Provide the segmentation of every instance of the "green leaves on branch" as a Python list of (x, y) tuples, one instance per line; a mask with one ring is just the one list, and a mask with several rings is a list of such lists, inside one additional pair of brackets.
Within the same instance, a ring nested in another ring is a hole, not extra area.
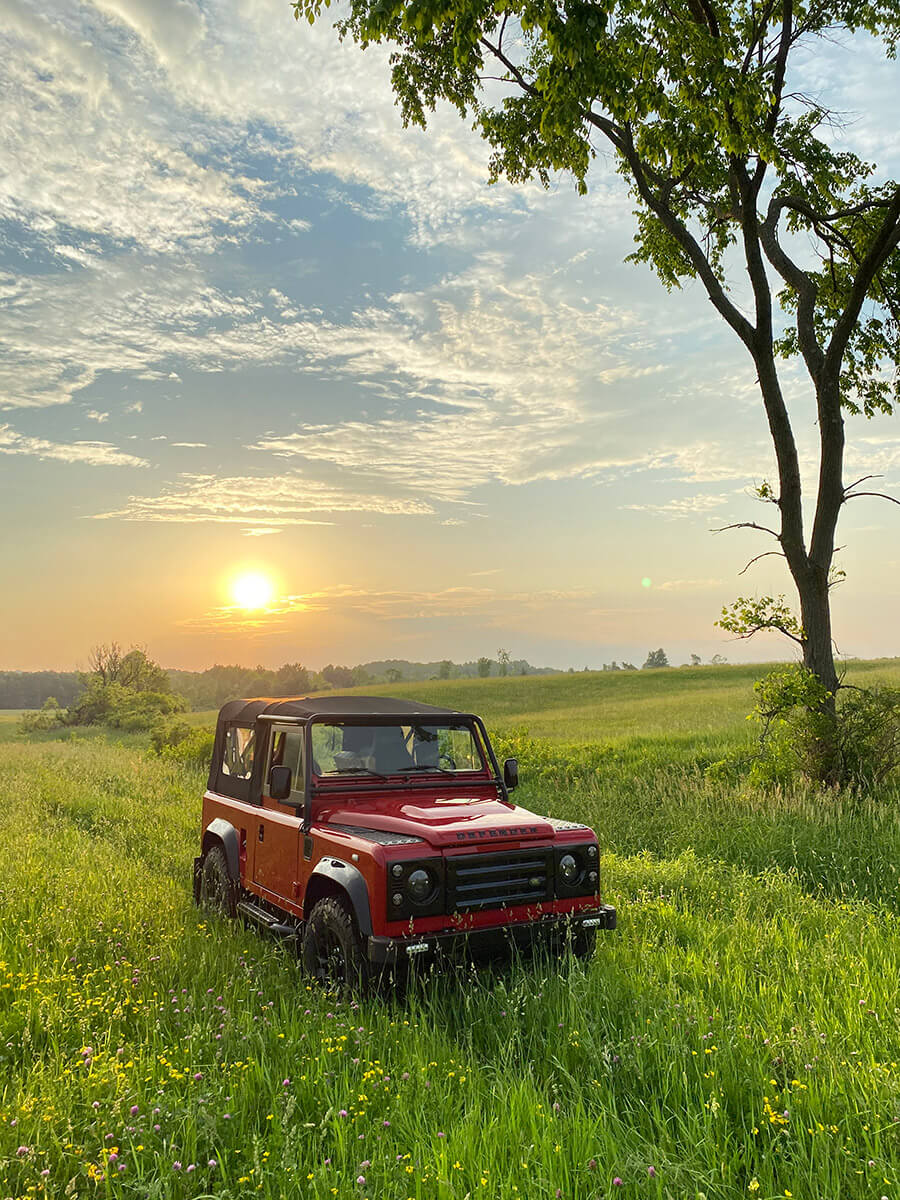
[[(837, 347), (843, 401), (853, 411), (887, 411), (900, 393), (887, 368), (900, 360), (898, 252), (889, 249), (872, 279), (864, 269), (863, 292), (870, 309), (857, 320), (855, 287), (870, 250), (876, 245), (896, 183), (869, 184), (873, 167), (819, 134), (833, 117), (820, 103), (795, 92), (786, 108), (790, 57), (817, 39), (865, 30), (894, 53), (900, 23), (894, 2), (759, 0), (676, 0), (671, 6), (648, 0), (351, 0), (337, 30), (360, 44), (387, 43), (391, 48), (391, 80), (404, 122), (423, 126), (439, 101), (447, 101), (469, 118), (491, 146), (490, 178), (549, 183), (554, 172), (568, 172), (584, 193), (592, 161), (604, 146), (637, 202), (638, 231), (632, 261), (647, 263), (669, 289), (700, 274), (713, 302), (750, 346), (750, 328), (724, 294), (726, 251), (756, 242), (769, 198), (777, 205), (769, 239), (786, 258), (778, 239), (779, 224), (813, 248), (812, 260), (780, 279), (783, 311), (797, 313), (799, 288), (812, 287), (814, 316), (803, 318), (823, 353), (831, 335), (851, 336), (846, 355)], [(294, 15), (314, 22), (329, 0), (294, 0)], [(799, 329), (790, 327), (777, 344), (782, 355), (804, 352)]]
[(784, 596), (780, 594), (777, 598), (769, 596), (754, 598), (740, 597), (730, 605), (723, 607), (721, 617), (714, 624), (744, 640), (763, 630), (774, 630), (780, 632), (802, 646), (805, 639), (803, 629), (788, 604)]

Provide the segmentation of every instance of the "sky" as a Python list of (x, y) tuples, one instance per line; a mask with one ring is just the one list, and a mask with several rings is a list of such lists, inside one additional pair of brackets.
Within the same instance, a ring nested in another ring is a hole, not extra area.
[[(772, 453), (749, 359), (695, 286), (670, 296), (646, 269), (622, 262), (633, 247), (631, 204), (608, 158), (595, 161), (584, 198), (562, 177), (549, 188), (487, 184), (488, 149), (454, 111), (439, 110), (427, 131), (404, 129), (390, 91), (386, 52), (340, 43), (329, 22), (295, 23), (288, 0), (0, 0), (0, 498), (3, 504), (0, 669), (73, 668), (98, 641), (141, 645), (166, 666), (200, 669), (216, 662), (322, 664), (388, 658), (468, 660), (503, 648), (538, 665), (595, 667), (664, 646), (673, 662), (721, 653), (733, 661), (791, 656), (778, 639), (736, 643), (713, 626), (722, 606), (740, 594), (792, 593), (783, 565), (768, 558), (740, 575), (748, 560), (768, 548), (751, 531), (711, 532), (729, 522), (759, 519), (751, 488), (772, 473)], [(876, 499), (847, 505), (838, 534), (847, 582), (833, 594), (838, 651), (849, 656), (900, 655), (900, 527), (893, 506)], [(798, 67), (798, 84), (842, 111), (845, 139), (889, 176), (899, 175), (898, 67), (863, 40), (810, 51)], [(880, 488), (900, 487), (900, 426), (895, 418), (848, 418), (847, 479), (878, 472)], [(815, 471), (815, 417), (800, 373), (786, 376), (806, 473)], [(250, 572), (270, 580), (272, 600), (255, 613), (235, 606), (233, 583)]]

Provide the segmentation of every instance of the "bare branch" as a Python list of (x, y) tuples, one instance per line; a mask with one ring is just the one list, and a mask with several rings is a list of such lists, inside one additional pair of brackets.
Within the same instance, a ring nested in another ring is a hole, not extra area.
[(761, 559), (769, 556), (786, 557), (782, 551), (768, 551), (760, 554), (751, 559), (738, 574), (739, 576), (745, 574), (749, 569), (753, 565)]
[(845, 494), (845, 499), (848, 500), (854, 498), (867, 497), (882, 498), (887, 500), (900, 506), (900, 500), (885, 493), (867, 492), (857, 492)]
[(868, 474), (847, 485), (844, 489), (845, 493), (849, 492), (860, 484), (869, 480), (883, 477), (881, 473), (877, 474)]
[(777, 532), (769, 528), (753, 522), (742, 522), (731, 524), (711, 530), (714, 534), (735, 529), (747, 528), (768, 533), (780, 542), (781, 538)]
[(731, 640), (748, 640), (758, 633), (768, 630), (773, 630), (782, 634), (803, 648), (804, 643), (802, 639), (787, 631), (779, 625), (771, 624), (760, 624), (759, 626), (745, 633), (735, 634)]

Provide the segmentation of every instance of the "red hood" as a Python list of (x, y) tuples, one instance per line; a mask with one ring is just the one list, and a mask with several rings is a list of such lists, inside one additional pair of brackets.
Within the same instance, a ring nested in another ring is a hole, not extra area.
[(347, 805), (339, 796), (320, 799), (316, 815), (317, 821), (347, 825), (423, 838), (436, 847), (475, 845), (510, 840), (553, 838), (555, 829), (546, 820), (518, 807), (482, 797), (443, 797), (438, 794), (424, 795), (420, 792), (413, 796), (393, 794)]

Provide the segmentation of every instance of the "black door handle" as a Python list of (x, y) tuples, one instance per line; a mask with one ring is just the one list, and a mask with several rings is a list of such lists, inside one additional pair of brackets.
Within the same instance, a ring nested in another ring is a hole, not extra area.
[(264, 832), (265, 828), (264, 824), (260, 824), (258, 830), (258, 840), (261, 844), (264, 840)]

